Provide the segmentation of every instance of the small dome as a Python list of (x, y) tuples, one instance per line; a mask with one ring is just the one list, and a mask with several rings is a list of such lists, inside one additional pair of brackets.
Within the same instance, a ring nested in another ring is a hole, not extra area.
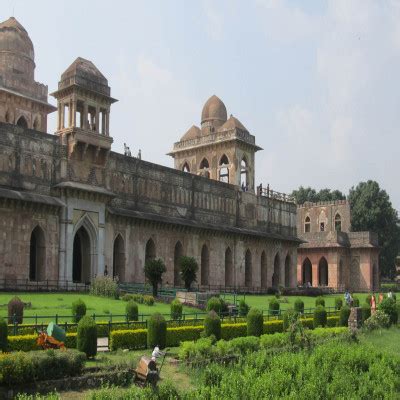
[(197, 138), (198, 137), (201, 135), (201, 132), (200, 128), (194, 125), (182, 136), (181, 141), (183, 141)]
[(226, 108), (224, 104), (217, 96), (214, 95), (208, 99), (203, 108), (201, 118), (201, 123), (210, 120), (218, 120), (224, 122), (227, 120), (227, 112)]
[(245, 128), (243, 124), (236, 118), (232, 115), (231, 115), (229, 119), (219, 128), (219, 131), (237, 129), (239, 129), (243, 131), (248, 132), (247, 128)]
[(34, 50), (32, 42), (26, 30), (14, 17), (10, 17), (9, 19), (0, 23), (0, 53), (4, 52), (8, 52), (18, 54), (28, 58), (34, 63)]

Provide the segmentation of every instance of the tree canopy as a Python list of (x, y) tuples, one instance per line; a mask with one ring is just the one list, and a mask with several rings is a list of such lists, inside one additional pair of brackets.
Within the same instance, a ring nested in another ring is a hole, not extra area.
[(295, 198), (297, 204), (301, 205), (306, 202), (315, 202), (328, 201), (343, 200), (347, 198), (341, 191), (337, 190), (333, 190), (326, 188), (321, 190), (317, 192), (314, 188), (301, 186), (296, 190), (292, 190), (291, 196)]
[(144, 268), (145, 278), (149, 281), (153, 288), (153, 294), (156, 298), (158, 290), (158, 284), (162, 282), (162, 274), (166, 272), (166, 268), (163, 260), (159, 258), (160, 259), (148, 259), (145, 264)]
[(198, 264), (196, 260), (192, 257), (184, 256), (182, 256), (179, 261), (180, 265), (180, 275), (185, 284), (185, 288), (190, 291), (191, 284), (196, 281), (198, 268)]

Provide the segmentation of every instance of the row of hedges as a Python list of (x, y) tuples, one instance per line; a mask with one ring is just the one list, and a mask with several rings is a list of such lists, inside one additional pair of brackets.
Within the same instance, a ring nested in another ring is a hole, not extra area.
[[(140, 329), (136, 330), (112, 331), (110, 337), (110, 348), (112, 351), (120, 348), (126, 349), (139, 349), (147, 347), (147, 329)], [(199, 339), (204, 326), (184, 326), (186, 327), (167, 328), (166, 346), (175, 346), (184, 341), (190, 341)], [(247, 336), (247, 323), (239, 323), (235, 324), (221, 324), (221, 339), (230, 340), (239, 337)], [(263, 334), (270, 334), (283, 332), (283, 320), (268, 321), (263, 323)], [(304, 326), (310, 329), (314, 329), (313, 318), (306, 318), (301, 320)], [(339, 317), (328, 317), (327, 322), (327, 327), (336, 327)]]
[[(8, 336), (8, 346), (9, 350), (14, 351), (23, 351), (25, 352), (42, 349), (36, 343), (38, 335), (20, 335), (16, 336)], [(77, 333), (67, 333), (66, 337), (65, 346), (68, 348), (73, 349), (77, 347)]]

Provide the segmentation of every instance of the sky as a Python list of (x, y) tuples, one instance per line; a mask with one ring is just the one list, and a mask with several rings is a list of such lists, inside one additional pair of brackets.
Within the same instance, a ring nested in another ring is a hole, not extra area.
[[(388, 193), (394, 206), (400, 211), (399, 135), (400, 117), (400, 1), (378, 0), (228, 0), (158, 0), (127, 1), (79, 0), (2, 0), (0, 20), (14, 15), (27, 30), (35, 46), (36, 80), (48, 85), (50, 93), (55, 90), (61, 74), (78, 56), (91, 60), (108, 79), (112, 96), (119, 100), (111, 109), (110, 135), (114, 138), (113, 151), (123, 152), (123, 143), (127, 142), (134, 156), (141, 149), (143, 159), (173, 168), (173, 159), (166, 155), (173, 145), (193, 124), (200, 125), (201, 110), (207, 99), (214, 93), (223, 100), (229, 112), (242, 122), (264, 150), (256, 154), (256, 184), (269, 184), (275, 190), (288, 193), (302, 185), (319, 189), (327, 187), (345, 192), (362, 181), (374, 178)], [(49, 117), (49, 133), (55, 131), (55, 113)]]

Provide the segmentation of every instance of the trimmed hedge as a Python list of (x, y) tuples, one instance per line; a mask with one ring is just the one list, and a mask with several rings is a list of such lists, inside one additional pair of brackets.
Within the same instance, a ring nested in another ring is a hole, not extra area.
[[(36, 343), (38, 335), (19, 335), (17, 336), (8, 336), (8, 348), (12, 351), (22, 351), (26, 352), (28, 351), (39, 350), (41, 349)], [(76, 342), (77, 334), (75, 333), (67, 333), (66, 337), (65, 346), (68, 348), (77, 348), (77, 340)]]
[(327, 313), (325, 309), (322, 305), (319, 305), (315, 308), (314, 313), (314, 328), (316, 328), (320, 326), (324, 327), (327, 323)]
[(279, 332), (283, 332), (283, 321), (281, 320), (274, 320), (270, 321), (264, 322), (263, 327), (263, 332), (264, 334), (268, 333), (269, 334)]
[(8, 342), (7, 340), (8, 336), (8, 331), (7, 322), (2, 318), (0, 318), (0, 350), (4, 352), (5, 351), (7, 350)]
[(110, 335), (110, 342), (109, 346), (112, 351), (119, 349), (128, 349), (132, 350), (137, 349), (142, 349), (147, 347), (147, 329), (139, 329), (135, 330), (120, 330), (112, 331)]
[(318, 296), (315, 301), (315, 305), (316, 307), (321, 306), (325, 307), (325, 300), (322, 296)]
[(77, 323), (86, 315), (87, 308), (85, 302), (80, 299), (78, 299), (78, 300), (72, 303), (72, 317), (74, 322)]
[(216, 297), (211, 297), (207, 302), (206, 310), (209, 311), (215, 311), (218, 315), (220, 314), (222, 310), (222, 306), (220, 298)]
[(273, 315), (279, 315), (280, 305), (279, 301), (278, 300), (273, 298), (273, 299), (270, 300), (269, 305), (269, 310), (272, 316)]
[(184, 341), (189, 341), (198, 340), (203, 330), (203, 326), (193, 326), (191, 327), (181, 327), (171, 328), (167, 329), (167, 346), (172, 347), (180, 346), (178, 345)]
[(221, 337), (221, 321), (217, 313), (213, 310), (207, 314), (207, 315), (204, 320), (204, 334), (207, 338), (213, 334), (218, 341)]
[(335, 308), (336, 310), (340, 310), (342, 308), (343, 304), (343, 300), (341, 298), (337, 297), (336, 299), (335, 297)]
[(177, 299), (176, 299), (172, 301), (170, 305), (170, 313), (171, 319), (175, 320), (179, 320), (182, 318), (182, 314), (183, 306), (181, 302)]
[(148, 321), (147, 340), (147, 345), (150, 349), (158, 345), (162, 349), (166, 347), (166, 340), (167, 326), (165, 318), (159, 313), (155, 313), (150, 317)]
[(260, 337), (263, 333), (263, 325), (264, 321), (263, 319), (263, 315), (261, 311), (255, 308), (252, 308), (249, 312), (247, 316), (247, 336), (255, 336)]
[(95, 321), (91, 317), (85, 316), (79, 321), (77, 333), (77, 349), (80, 351), (85, 353), (88, 358), (94, 357), (97, 353), (97, 327)]
[(244, 299), (240, 299), (238, 310), (239, 316), (246, 317), (250, 309), (250, 306), (246, 303)]
[(222, 324), (221, 327), (221, 338), (225, 340), (230, 340), (238, 337), (242, 337), (247, 335), (247, 323), (238, 323), (234, 324)]
[(23, 324), (23, 318), (24, 304), (19, 297), (15, 296), (9, 301), (8, 306), (8, 323), (12, 324), (13, 323)]
[(299, 313), (302, 314), (304, 313), (304, 302), (299, 298), (298, 297), (295, 301), (294, 306), (294, 310)]
[(126, 310), (127, 320), (130, 321), (138, 321), (138, 307), (137, 303), (132, 300), (129, 300), (126, 305)]
[(348, 326), (348, 321), (350, 314), (350, 307), (349, 307), (346, 305), (345, 305), (341, 308), (339, 316), (339, 325), (344, 327), (347, 326)]

